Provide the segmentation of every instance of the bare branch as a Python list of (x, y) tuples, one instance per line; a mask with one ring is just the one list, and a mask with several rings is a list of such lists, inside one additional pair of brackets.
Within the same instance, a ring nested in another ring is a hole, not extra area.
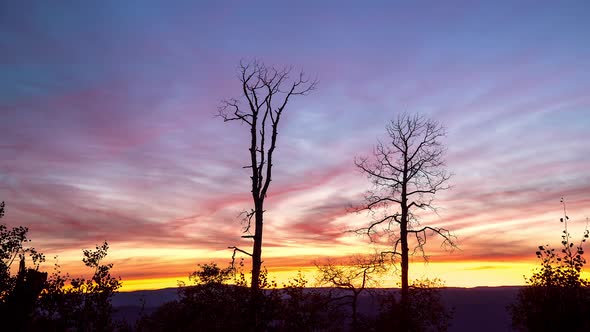
[(320, 273), (317, 280), (319, 285), (327, 285), (338, 288), (350, 290), (355, 294), (362, 292), (366, 287), (378, 285), (378, 281), (375, 277), (385, 271), (383, 264), (383, 260), (379, 254), (362, 256), (358, 255), (348, 257), (339, 261), (328, 258), (322, 262), (313, 262)]
[[(416, 247), (420, 247), (420, 249), (423, 253), (423, 247), (426, 243), (427, 231), (431, 231), (431, 235), (436, 235), (440, 236), (443, 240), (440, 247), (446, 247), (450, 250), (456, 249), (458, 248), (456, 242), (456, 236), (451, 233), (448, 229), (437, 227), (425, 226), (421, 228), (416, 230), (409, 230), (408, 233), (412, 233), (416, 235), (419, 245)], [(420, 237), (418, 240), (418, 235)]]
[(251, 226), (251, 221), (255, 214), (255, 210), (251, 209), (250, 211), (242, 211), (238, 216), (242, 218), (241, 221), (244, 228), (242, 233), (249, 233)]
[(241, 249), (235, 246), (229, 246), (228, 249), (233, 249), (234, 253), (234, 255), (232, 255), (232, 259), (233, 258), (236, 252), (240, 252), (249, 256), (252, 256), (252, 254)]
[(387, 224), (386, 229), (391, 230), (391, 222), (399, 223), (399, 214), (392, 215), (388, 215), (380, 219), (372, 221), (367, 227), (361, 228), (354, 230), (355, 233), (360, 234), (366, 234), (372, 242), (376, 242), (373, 237), (374, 235), (378, 233), (376, 229), (379, 226), (386, 223)]

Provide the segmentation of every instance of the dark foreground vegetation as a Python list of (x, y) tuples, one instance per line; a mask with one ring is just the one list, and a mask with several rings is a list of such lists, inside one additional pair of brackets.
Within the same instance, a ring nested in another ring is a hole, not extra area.
[[(564, 327), (569, 331), (587, 331), (590, 311), (590, 299), (587, 280), (582, 279), (579, 274), (584, 264), (583, 247), (588, 231), (577, 246), (568, 240), (567, 216), (564, 220), (563, 249), (559, 252), (542, 245), (537, 253), (543, 263), (528, 281), (530, 285), (519, 289), (507, 288), (501, 291), (484, 289), (473, 290), (439, 289), (440, 284), (425, 281), (410, 288), (412, 303), (408, 311), (414, 314), (403, 323), (411, 322), (410, 328), (401, 328), (399, 290), (366, 289), (356, 298), (350, 288), (341, 287), (310, 288), (306, 279), (300, 275), (279, 288), (269, 280), (263, 269), (261, 276), (261, 297), (255, 301), (259, 307), (253, 308), (251, 290), (239, 268), (222, 268), (214, 263), (200, 265), (197, 271), (190, 274), (193, 285), (180, 285), (172, 299), (155, 307), (142, 307), (140, 300), (136, 305), (140, 311), (124, 318), (114, 311), (111, 303), (113, 295), (120, 286), (120, 281), (109, 274), (112, 264), (101, 264), (109, 249), (106, 243), (91, 250), (83, 250), (83, 260), (94, 272), (90, 279), (72, 278), (61, 273), (58, 266), (51, 275), (38, 270), (38, 263), (44, 259), (43, 255), (28, 246), (27, 229), (20, 227), (10, 229), (1, 224), (2, 256), (2, 289), (0, 304), (3, 326), (8, 331), (255, 331), (252, 317), (258, 317), (257, 328), (261, 331), (447, 331), (462, 331), (482, 322), (481, 331), (504, 326), (496, 321), (503, 316), (497, 309), (507, 301), (515, 301), (508, 307), (515, 331), (554, 331), (556, 326)], [(17, 274), (9, 274), (12, 262), (20, 263)], [(352, 304), (358, 307), (357, 318), (352, 320)], [(25, 266), (27, 256), (34, 263), (30, 269)], [(451, 306), (456, 306), (454, 314), (466, 316), (453, 319)], [(486, 326), (481, 317), (489, 317), (491, 324)], [(252, 310), (257, 310), (261, 315), (252, 315)]]
[[(45, 260), (45, 256), (29, 245), (28, 228), (20, 226), (10, 229), (0, 223), (0, 320), (7, 331), (113, 331), (116, 327), (112, 320), (112, 311), (111, 298), (121, 285), (120, 279), (111, 276), (110, 271), (113, 265), (103, 263), (103, 259), (107, 256), (108, 246), (107, 242), (96, 246), (95, 250), (83, 250), (83, 262), (92, 272), (91, 279), (73, 278), (61, 272), (59, 265), (55, 263), (54, 271), (49, 276), (47, 272), (39, 271), (39, 264)], [(0, 206), (0, 217), (4, 215), (5, 205), (3, 201)], [(11, 274), (11, 267), (18, 261), (18, 270)], [(32, 261), (32, 267), (27, 267), (27, 258)]]
[(584, 255), (584, 245), (589, 237), (589, 230), (586, 228), (579, 242), (575, 243), (568, 229), (569, 218), (566, 211), (566, 204), (561, 198), (564, 216), (559, 221), (564, 225), (561, 237), (561, 249), (556, 250), (548, 244), (539, 246), (536, 255), (541, 261), (541, 268), (535, 272), (527, 281), (528, 287), (523, 288), (518, 294), (517, 301), (508, 308), (512, 314), (513, 329), (520, 331), (590, 331), (590, 280), (581, 278), (581, 272), (586, 262)]
[[(308, 288), (306, 279), (300, 275), (278, 289), (274, 283), (268, 283), (264, 271), (261, 275), (261, 297), (255, 300), (259, 307), (253, 308), (252, 303), (251, 289), (244, 283), (243, 274), (238, 274), (235, 284), (227, 284), (232, 278), (231, 268), (222, 269), (213, 263), (200, 266), (200, 270), (193, 274), (196, 285), (179, 287), (178, 299), (164, 304), (149, 314), (143, 314), (130, 330), (151, 331), (255, 331), (254, 326), (263, 331), (400, 331), (398, 317), (400, 293), (382, 290), (375, 294), (381, 301), (366, 312), (368, 308), (363, 304), (363, 313), (358, 312), (355, 321), (351, 316), (351, 297), (346, 290), (334, 288)], [(442, 305), (439, 290), (421, 285), (417, 285), (411, 289), (418, 295), (411, 308), (416, 314), (412, 320), (412, 331), (446, 331), (451, 315)], [(259, 316), (252, 315), (252, 309), (258, 310)], [(261, 321), (253, 322), (251, 317), (258, 317)]]
[[(39, 265), (46, 257), (29, 245), (28, 229), (24, 227), (9, 228), (0, 223), (0, 318), (6, 331), (447, 331), (451, 326), (454, 311), (447, 305), (454, 301), (442, 298), (441, 284), (436, 281), (415, 282), (409, 289), (409, 301), (403, 309), (399, 291), (370, 289), (370, 273), (377, 272), (373, 260), (350, 260), (347, 267), (326, 263), (317, 265), (323, 277), (324, 288), (310, 288), (306, 279), (300, 275), (280, 287), (268, 278), (265, 270), (261, 270), (259, 290), (254, 297), (243, 272), (243, 262), (235, 266), (221, 267), (214, 263), (199, 265), (197, 271), (190, 274), (191, 285), (180, 285), (175, 298), (155, 308), (141, 309), (134, 319), (115, 319), (112, 300), (114, 294), (121, 285), (121, 280), (110, 275), (112, 264), (103, 264), (109, 247), (106, 242), (92, 250), (84, 250), (82, 260), (92, 273), (91, 279), (73, 278), (61, 272), (58, 263), (51, 274), (39, 270)], [(589, 281), (582, 278), (580, 274), (585, 263), (583, 247), (589, 235), (586, 229), (579, 243), (574, 243), (568, 229), (568, 215), (563, 216), (562, 250), (557, 251), (548, 245), (539, 246), (537, 253), (542, 265), (527, 281), (528, 285), (520, 289), (507, 309), (512, 319), (512, 329), (522, 331), (590, 331), (590, 300)], [(4, 202), (0, 206), (0, 216), (4, 215)], [(18, 264), (18, 270), (11, 274), (11, 267)], [(468, 311), (462, 308), (458, 313), (467, 315)], [(27, 266), (27, 258), (32, 262), (31, 266)]]

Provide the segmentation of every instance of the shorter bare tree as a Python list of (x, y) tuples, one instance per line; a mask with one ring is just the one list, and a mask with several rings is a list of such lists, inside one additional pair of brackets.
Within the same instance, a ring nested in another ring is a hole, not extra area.
[[(443, 190), (449, 189), (448, 181), (452, 175), (446, 171), (444, 157), (445, 149), (441, 141), (446, 134), (445, 128), (436, 121), (417, 114), (413, 115), (402, 113), (386, 126), (389, 141), (385, 143), (379, 142), (374, 148), (372, 156), (356, 158), (355, 164), (370, 180), (372, 187), (365, 195), (366, 203), (356, 211), (368, 211), (373, 218), (368, 226), (357, 229), (357, 233), (367, 235), (372, 242), (378, 242), (385, 238), (391, 246), (389, 250), (384, 251), (382, 255), (388, 255), (395, 260), (401, 259), (401, 303), (404, 307), (408, 302), (410, 284), (408, 277), (410, 255), (420, 253), (427, 260), (424, 248), (429, 235), (441, 236), (444, 244), (455, 248), (454, 236), (445, 228), (420, 224), (417, 210), (431, 210), (436, 212), (433, 202), (434, 195)], [(410, 246), (414, 246), (412, 252)]]
[(332, 287), (346, 291), (348, 294), (336, 297), (335, 300), (343, 300), (345, 305), (350, 305), (352, 310), (351, 319), (352, 332), (360, 330), (358, 315), (358, 299), (359, 295), (370, 287), (374, 287), (378, 286), (378, 281), (377, 277), (385, 271), (382, 261), (381, 256), (379, 254), (370, 256), (351, 256), (347, 260), (337, 261), (331, 259), (321, 262), (316, 262), (315, 264), (319, 272), (318, 281), (319, 285)]

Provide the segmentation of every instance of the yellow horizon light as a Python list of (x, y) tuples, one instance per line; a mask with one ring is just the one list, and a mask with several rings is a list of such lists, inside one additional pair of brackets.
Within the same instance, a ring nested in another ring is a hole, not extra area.
[[(526, 285), (526, 278), (530, 277), (539, 267), (537, 262), (472, 261), (468, 262), (413, 263), (410, 267), (410, 279), (414, 280), (427, 278), (441, 280), (445, 287), (458, 287), (462, 288), (485, 287), (516, 286)], [(136, 279), (123, 279), (120, 291), (125, 292), (144, 290), (151, 290), (177, 287), (179, 280), (188, 285), (192, 284), (185, 273), (184, 275)], [(268, 267), (268, 279), (275, 282), (279, 288), (295, 277), (300, 271), (307, 281), (307, 287), (318, 287), (316, 280), (317, 269), (313, 266), (305, 266), (301, 267)], [(399, 275), (392, 269), (382, 276), (378, 287), (390, 288), (399, 286)], [(590, 278), (590, 271), (582, 271), (582, 277)], [(246, 280), (249, 281), (250, 274), (246, 274)]]

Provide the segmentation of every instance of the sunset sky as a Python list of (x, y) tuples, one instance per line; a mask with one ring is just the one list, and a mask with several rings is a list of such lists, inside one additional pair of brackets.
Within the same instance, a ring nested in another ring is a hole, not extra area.
[(247, 128), (215, 117), (220, 100), (241, 95), (236, 69), (240, 60), (258, 59), (269, 65), (290, 65), (319, 79), (318, 89), (308, 96), (292, 99), (280, 127), (273, 182), (266, 203), (263, 261), (279, 279), (324, 258), (371, 252), (367, 239), (344, 231), (368, 224), (369, 215), (349, 213), (347, 207), (359, 203), (370, 183), (354, 168), (353, 157), (369, 155), (377, 139), (385, 139), (385, 124), (401, 111), (416, 112), (440, 121), (447, 129), (447, 168), (454, 173), (451, 190), (436, 195), (440, 215), (429, 222), (451, 229), (458, 238), (459, 250), (442, 252), (437, 239), (430, 241), (431, 262), (426, 266), (417, 258), (411, 273), (415, 277), (440, 277), (448, 286), (521, 285), (536, 263), (535, 247), (547, 243), (559, 244), (562, 195), (566, 200), (572, 235), (580, 237), (590, 213), (590, 8), (588, 1), (430, 1), (113, 1), (5, 1), (0, 3), (0, 200), (6, 201), (5, 224), (29, 226), (33, 245), (49, 257), (43, 268), (50, 270), (57, 254), (63, 270), (75, 276), (87, 272), (81, 263), (82, 251), (107, 239), (114, 274), (122, 276), (125, 290), (174, 286), (199, 264), (214, 260), (224, 265), (232, 257), (228, 246), (248, 247), (249, 242), (241, 238), (239, 212), (252, 207), (249, 182)]

